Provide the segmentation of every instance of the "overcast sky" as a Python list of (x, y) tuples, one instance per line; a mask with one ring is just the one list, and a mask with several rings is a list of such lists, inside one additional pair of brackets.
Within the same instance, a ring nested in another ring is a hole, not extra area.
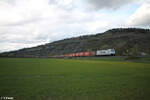
[(22, 48), (30, 47), (42, 44), (47, 43), (66, 38), (79, 36), (82, 35), (99, 33), (113, 28), (135, 27), (150, 28), (150, 0), (0, 0), (0, 52), (14, 50)]

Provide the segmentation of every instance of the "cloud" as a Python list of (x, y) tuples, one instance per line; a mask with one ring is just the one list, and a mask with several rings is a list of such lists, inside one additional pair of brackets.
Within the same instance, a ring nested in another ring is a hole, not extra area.
[[(105, 11), (100, 12), (96, 10), (99, 10), (104, 8), (109, 9), (118, 9), (122, 6), (129, 4), (138, 0), (82, 0), (84, 1), (78, 0), (0, 0), (0, 51), (8, 51), (37, 45), (47, 43), (66, 38), (89, 34), (94, 33), (98, 33), (106, 30), (112, 28), (117, 27), (122, 24), (123, 20), (125, 14), (121, 13), (123, 15), (118, 16), (122, 10), (117, 10), (117, 13), (113, 12)], [(88, 8), (89, 9), (91, 8), (95, 10), (93, 11), (85, 10)]]
[[(56, 4), (52, 3), (51, 4), (49, 0), (1, 0), (0, 3), (0, 28), (0, 41), (2, 46), (0, 46), (0, 50), (4, 50), (7, 51), (6, 48), (8, 47), (8, 50), (19, 49), (23, 47), (25, 47), (30, 44), (31, 45), (50, 42), (51, 41), (53, 41), (58, 38), (57, 37), (53, 37), (54, 32), (58, 32), (59, 27), (63, 26), (62, 24), (64, 20), (68, 14), (66, 10), (61, 8), (62, 6), (68, 5), (72, 2), (71, 1), (69, 2), (65, 0), (62, 0), (63, 3), (60, 4)], [(4, 43), (5, 44), (9, 44), (7, 45), (4, 47)], [(9, 43), (14, 46), (8, 46), (10, 44)], [(17, 46), (20, 44), (22, 46)]]
[(130, 4), (139, 0), (84, 0), (85, 2), (85, 6), (88, 6), (86, 7), (93, 10), (108, 9), (117, 9), (125, 5)]
[(27, 48), (31, 47), (43, 44), (45, 43), (40, 42), (42, 43), (34, 43), (30, 44), (18, 43), (14, 43), (6, 42), (1, 44), (0, 45), (1, 48), (0, 53), (5, 51), (9, 51), (16, 50), (16, 48), (19, 49), (27, 47), (25, 48), (29, 47)]
[(127, 26), (137, 26), (146, 27), (150, 26), (150, 2), (146, 2), (142, 4), (129, 18), (126, 23)]

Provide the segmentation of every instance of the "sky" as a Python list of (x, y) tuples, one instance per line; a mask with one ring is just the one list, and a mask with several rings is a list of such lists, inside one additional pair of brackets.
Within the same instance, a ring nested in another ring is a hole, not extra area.
[(73, 37), (92, 34), (101, 33), (110, 29), (115, 28), (128, 28), (126, 27), (150, 28), (150, 0), (0, 0), (0, 52), (8, 51), (31, 47), (63, 39)]

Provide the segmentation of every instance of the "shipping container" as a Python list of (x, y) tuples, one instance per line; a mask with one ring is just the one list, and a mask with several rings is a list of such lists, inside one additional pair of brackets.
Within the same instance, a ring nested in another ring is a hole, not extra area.
[(80, 51), (79, 56), (83, 57), (81, 56), (84, 56), (84, 52), (81, 52)]
[(84, 56), (94, 56), (93, 52), (84, 52)]

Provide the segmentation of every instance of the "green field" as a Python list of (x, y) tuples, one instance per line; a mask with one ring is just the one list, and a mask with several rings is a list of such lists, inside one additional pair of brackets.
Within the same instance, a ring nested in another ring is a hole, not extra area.
[(14, 100), (150, 100), (150, 63), (141, 63), (126, 61), (118, 61), (100, 60), (96, 60), (84, 59), (86, 60), (76, 59), (73, 60), (69, 59), (51, 59), (21, 58), (1, 58), (0, 61), (0, 97), (14, 97)]

